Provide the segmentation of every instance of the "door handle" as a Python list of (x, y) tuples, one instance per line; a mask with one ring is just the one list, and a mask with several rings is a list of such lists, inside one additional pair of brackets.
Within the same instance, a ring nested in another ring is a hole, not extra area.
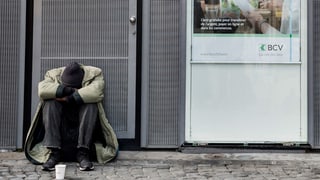
[(131, 16), (129, 20), (131, 24), (134, 24), (136, 21), (136, 17), (135, 16)]

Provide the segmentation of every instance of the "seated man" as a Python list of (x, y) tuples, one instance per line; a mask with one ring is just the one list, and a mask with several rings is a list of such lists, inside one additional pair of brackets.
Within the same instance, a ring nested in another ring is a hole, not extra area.
[[(43, 164), (43, 170), (50, 171), (55, 170), (55, 166), (58, 162), (63, 160), (61, 155), (71, 142), (65, 139), (72, 139), (75, 144), (77, 152), (71, 152), (71, 154), (76, 154), (76, 158), (79, 163), (79, 168), (83, 171), (95, 169), (89, 155), (94, 146), (96, 158), (99, 162), (105, 163), (114, 158), (117, 154), (118, 148), (118, 144), (115, 133), (106, 118), (101, 101), (103, 100), (104, 94), (104, 81), (101, 69), (91, 66), (86, 66), (73, 62), (64, 67), (49, 70), (46, 74), (44, 80), (39, 83), (38, 92), (41, 101), (28, 133), (25, 148), (26, 157), (32, 162), (36, 164)], [(96, 139), (95, 136), (97, 129), (101, 131)], [(71, 129), (76, 129), (76, 133), (71, 133)], [(70, 135), (73, 137), (65, 137)]]

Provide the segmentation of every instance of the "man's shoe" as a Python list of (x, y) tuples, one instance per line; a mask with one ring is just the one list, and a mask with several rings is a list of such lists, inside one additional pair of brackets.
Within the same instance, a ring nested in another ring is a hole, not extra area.
[(80, 171), (89, 171), (94, 169), (93, 163), (89, 160), (89, 151), (88, 149), (80, 148), (77, 155), (77, 159), (79, 163), (79, 167)]
[(55, 166), (60, 160), (60, 151), (57, 149), (51, 149), (51, 152), (49, 158), (42, 166), (42, 170), (47, 171), (53, 171), (55, 170)]

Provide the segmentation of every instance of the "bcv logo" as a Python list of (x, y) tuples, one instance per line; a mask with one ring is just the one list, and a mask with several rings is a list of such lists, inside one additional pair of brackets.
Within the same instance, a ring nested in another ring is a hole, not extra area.
[(284, 50), (284, 45), (282, 44), (260, 44), (259, 47), (259, 51), (266, 52), (278, 52)]

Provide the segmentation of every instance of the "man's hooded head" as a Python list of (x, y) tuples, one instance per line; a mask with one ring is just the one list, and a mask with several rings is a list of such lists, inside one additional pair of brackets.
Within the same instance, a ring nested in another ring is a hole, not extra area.
[(64, 86), (66, 86), (76, 88), (81, 88), (82, 86), (82, 82), (84, 74), (84, 72), (80, 65), (76, 62), (71, 62), (73, 63), (68, 64), (65, 68), (61, 76), (61, 79)]

